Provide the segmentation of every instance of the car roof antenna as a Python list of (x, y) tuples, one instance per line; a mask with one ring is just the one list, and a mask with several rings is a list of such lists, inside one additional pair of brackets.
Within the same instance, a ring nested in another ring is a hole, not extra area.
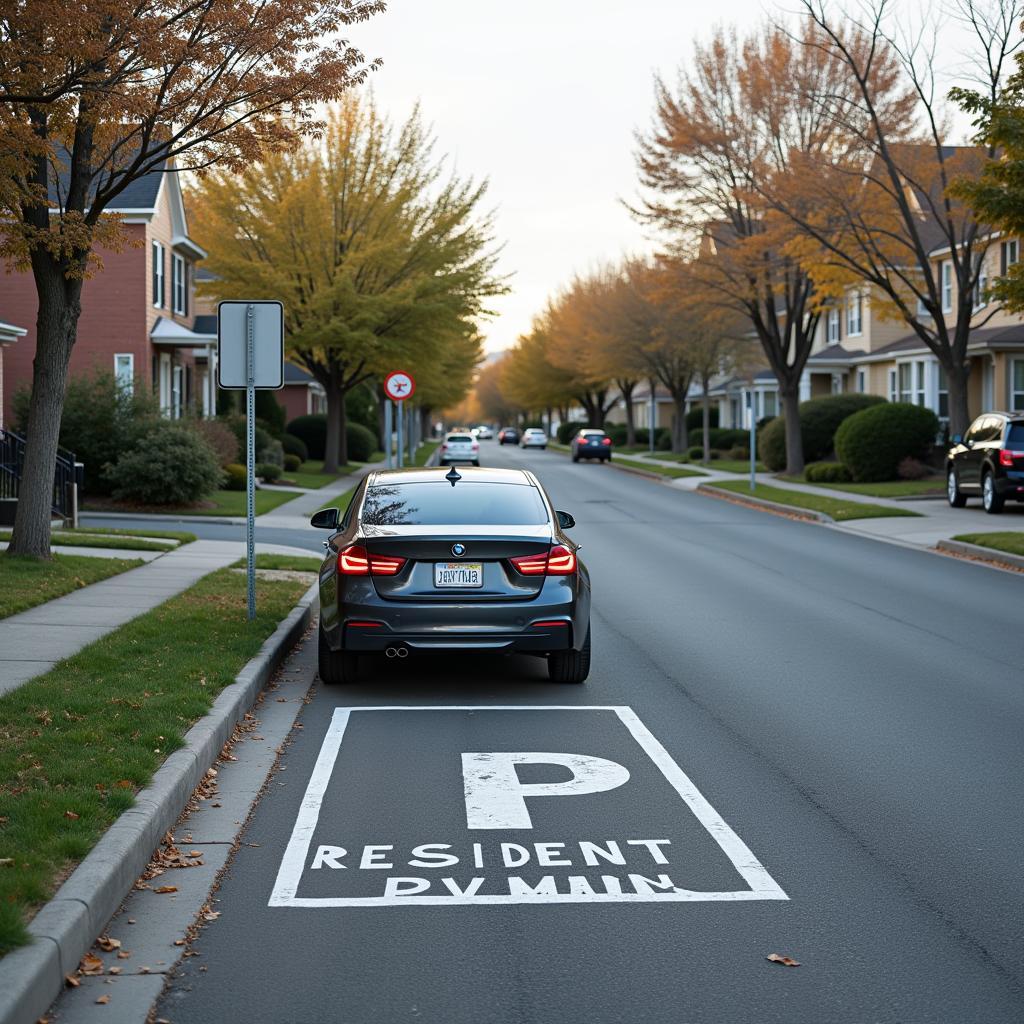
[(452, 466), (448, 474), (446, 474), (445, 479), (449, 481), (453, 488), (458, 481), (462, 479), (462, 477), (456, 470), (454, 466)]

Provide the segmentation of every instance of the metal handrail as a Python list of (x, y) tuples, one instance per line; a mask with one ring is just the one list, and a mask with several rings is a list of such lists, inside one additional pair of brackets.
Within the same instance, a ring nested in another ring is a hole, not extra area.
[[(23, 474), (26, 441), (24, 437), (12, 431), (0, 428), (0, 499), (17, 499)], [(73, 515), (71, 483), (81, 485), (83, 481), (83, 467), (77, 463), (74, 453), (60, 447), (56, 457), (51, 509), (53, 513), (67, 519)]]

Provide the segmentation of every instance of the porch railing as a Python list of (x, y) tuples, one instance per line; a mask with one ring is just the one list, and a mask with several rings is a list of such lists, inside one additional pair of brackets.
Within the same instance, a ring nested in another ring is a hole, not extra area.
[[(59, 447), (56, 459), (51, 508), (53, 514), (73, 524), (77, 521), (77, 507), (78, 491), (84, 481), (84, 466), (77, 462), (74, 453)], [(13, 431), (0, 429), (0, 501), (10, 502), (18, 499), (23, 474), (26, 439)]]

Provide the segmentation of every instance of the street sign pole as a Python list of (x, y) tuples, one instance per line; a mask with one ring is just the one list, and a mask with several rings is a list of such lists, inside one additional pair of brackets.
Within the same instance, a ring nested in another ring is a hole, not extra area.
[(756, 423), (754, 409), (754, 395), (752, 387), (748, 393), (749, 424), (750, 440), (750, 489), (753, 493), (756, 488), (756, 462), (757, 458), (756, 443)]
[(404, 468), (404, 447), (403, 443), (404, 439), (403, 430), (403, 410), (404, 402), (400, 400), (397, 404), (397, 464), (398, 468)]
[(247, 504), (247, 604), (248, 620), (253, 621), (256, 616), (255, 573), (255, 370), (254, 313), (253, 304), (249, 304), (246, 311), (246, 375), (247, 445), (246, 460)]
[(649, 384), (649, 451), (653, 455), (655, 451), (655, 445), (656, 403), (655, 382), (652, 377)]
[(386, 468), (393, 469), (393, 455), (392, 446), (393, 440), (392, 436), (393, 432), (393, 403), (389, 398), (385, 398), (385, 425), (384, 432), (385, 436)]

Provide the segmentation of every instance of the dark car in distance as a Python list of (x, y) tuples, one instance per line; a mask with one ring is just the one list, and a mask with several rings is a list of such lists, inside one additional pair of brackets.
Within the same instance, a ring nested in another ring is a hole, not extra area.
[(985, 511), (993, 514), (1001, 512), (1007, 499), (1024, 501), (1024, 413), (988, 412), (975, 419), (964, 436), (955, 435), (947, 457), (947, 495), (950, 506), (959, 508), (965, 505), (968, 497), (980, 495)]
[(586, 428), (580, 430), (573, 438), (571, 444), (571, 456), (573, 462), (577, 462), (581, 459), (596, 459), (610, 461), (612, 456), (612, 441), (603, 430)]
[(555, 510), (535, 475), (523, 470), (463, 468), (459, 470), (417, 469), (373, 472), (359, 485), (345, 513), (328, 508), (312, 516), (311, 526), (332, 530), (320, 573), (319, 672), (325, 684), (355, 680), (362, 659), (471, 651), (531, 654), (547, 658), (549, 677), (556, 682), (583, 683), (590, 667), (590, 577), (566, 531), (576, 524), (571, 514)]
[(503, 427), (498, 434), (498, 440), (500, 445), (511, 444), (518, 444), (520, 439), (520, 434), (518, 429), (514, 427)]

